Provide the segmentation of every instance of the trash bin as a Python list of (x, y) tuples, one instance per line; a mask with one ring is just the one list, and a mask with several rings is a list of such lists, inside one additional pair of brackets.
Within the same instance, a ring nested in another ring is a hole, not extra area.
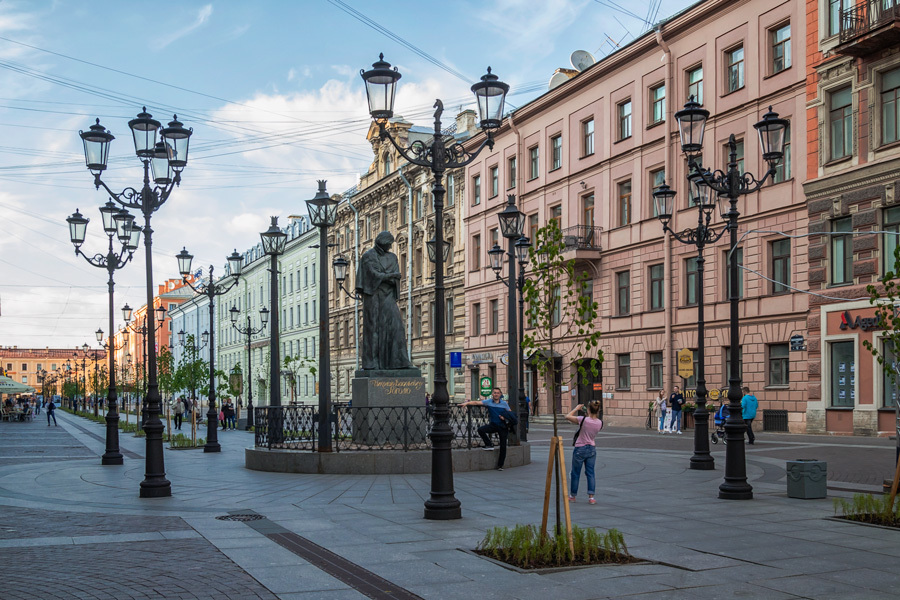
[(814, 459), (799, 459), (787, 462), (786, 468), (787, 474), (787, 494), (789, 498), (810, 499), (816, 499), (825, 498), (827, 494), (827, 463)]

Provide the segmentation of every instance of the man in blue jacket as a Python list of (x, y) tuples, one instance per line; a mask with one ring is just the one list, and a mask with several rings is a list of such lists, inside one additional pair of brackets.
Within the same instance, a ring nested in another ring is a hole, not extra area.
[(751, 393), (750, 388), (745, 386), (743, 390), (744, 395), (741, 400), (742, 417), (746, 425), (748, 444), (753, 445), (755, 442), (755, 435), (752, 429), (752, 423), (756, 415), (758, 407), (758, 399)]
[(503, 413), (510, 410), (508, 403), (502, 399), (502, 393), (500, 388), (494, 387), (491, 398), (483, 400), (476, 400), (465, 402), (460, 406), (484, 405), (489, 411), (490, 423), (479, 427), (477, 431), (484, 443), (484, 450), (491, 451), (495, 449), (490, 437), (491, 433), (497, 433), (500, 441), (500, 452), (496, 469), (502, 472), (507, 450), (508, 430)]

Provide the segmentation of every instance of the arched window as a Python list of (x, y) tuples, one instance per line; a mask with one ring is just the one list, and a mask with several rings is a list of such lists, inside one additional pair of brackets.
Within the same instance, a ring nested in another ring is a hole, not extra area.
[(391, 173), (392, 167), (391, 160), (391, 156), (389, 153), (385, 153), (384, 158), (384, 175), (386, 176)]

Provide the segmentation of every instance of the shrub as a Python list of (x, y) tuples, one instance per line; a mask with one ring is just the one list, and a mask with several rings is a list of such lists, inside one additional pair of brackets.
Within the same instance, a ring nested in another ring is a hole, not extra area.
[(611, 563), (627, 563), (637, 561), (628, 552), (623, 535), (617, 529), (611, 529), (603, 535), (592, 528), (572, 527), (572, 531), (575, 554), (573, 561), (570, 555), (568, 540), (564, 531), (552, 536), (542, 532), (535, 525), (517, 525), (511, 529), (507, 527), (495, 527), (489, 530), (475, 551), (481, 554), (525, 569)]
[(169, 439), (170, 448), (176, 448), (180, 449), (185, 448), (194, 448), (202, 446), (206, 443), (203, 438), (197, 438), (196, 444), (193, 443), (190, 437), (183, 434), (176, 434)]
[(835, 513), (841, 512), (841, 517), (849, 520), (897, 527), (900, 526), (900, 502), (894, 502), (895, 506), (890, 507), (890, 495), (874, 496), (870, 494), (854, 494), (852, 501), (841, 498), (835, 498), (833, 502)]

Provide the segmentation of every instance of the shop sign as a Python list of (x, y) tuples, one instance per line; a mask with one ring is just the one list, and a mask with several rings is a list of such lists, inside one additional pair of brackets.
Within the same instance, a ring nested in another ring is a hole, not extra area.
[(493, 363), (493, 355), (489, 351), (484, 353), (474, 353), (470, 355), (471, 364), (476, 364)]
[(691, 378), (694, 374), (693, 355), (691, 349), (683, 349), (678, 351), (677, 355), (678, 375), (683, 378)]
[(602, 383), (594, 383), (593, 386), (593, 390), (596, 391), (602, 391)]
[(462, 368), (462, 352), (450, 352), (450, 368)]
[(841, 314), (840, 330), (855, 329), (860, 329), (863, 331), (870, 331), (880, 329), (884, 329), (884, 327), (879, 324), (879, 319), (875, 317), (861, 317), (857, 315), (854, 319), (850, 312), (845, 310)]
[(493, 383), (491, 377), (487, 376), (482, 376), (480, 379), (480, 396), (487, 397), (491, 396), (492, 391), (493, 387)]

